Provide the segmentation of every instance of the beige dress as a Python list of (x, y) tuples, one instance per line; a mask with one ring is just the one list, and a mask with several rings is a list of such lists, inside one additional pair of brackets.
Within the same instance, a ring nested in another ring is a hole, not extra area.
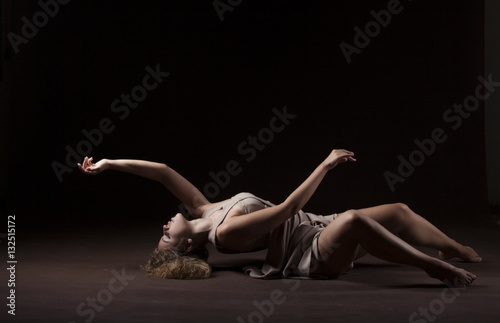
[[(272, 231), (270, 235), (267, 256), (261, 267), (248, 266), (243, 269), (252, 277), (265, 279), (278, 278), (328, 278), (320, 273), (318, 243), (318, 235), (328, 224), (336, 218), (337, 214), (326, 216), (320, 216), (310, 213), (306, 213), (301, 210)], [(202, 217), (207, 217), (217, 210), (225, 210), (218, 215), (213, 229), (209, 234), (209, 241), (222, 253), (235, 253), (217, 246), (216, 231), (219, 225), (223, 222), (229, 211), (234, 205), (239, 204), (246, 214), (275, 205), (270, 202), (257, 197), (250, 193), (239, 193), (223, 204), (212, 207), (205, 212)]]

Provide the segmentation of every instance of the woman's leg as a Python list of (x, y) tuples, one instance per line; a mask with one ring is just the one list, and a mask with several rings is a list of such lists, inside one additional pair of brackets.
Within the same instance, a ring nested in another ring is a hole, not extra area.
[(405, 241), (412, 245), (432, 248), (440, 251), (439, 254), (441, 258), (446, 259), (457, 257), (467, 262), (481, 262), (482, 258), (471, 248), (463, 245), (450, 238), (432, 224), (422, 217), (414, 212), (404, 204), (400, 203), (377, 206), (358, 210), (378, 222), (392, 233), (397, 235)]
[(337, 277), (345, 271), (356, 256), (359, 245), (374, 256), (387, 261), (409, 265), (422, 269), (430, 276), (455, 285), (469, 285), (475, 279), (475, 275), (436, 258), (431, 257), (421, 252), (396, 236), (374, 220), (357, 210), (351, 210), (345, 212), (327, 226), (319, 235), (318, 245), (322, 263), (322, 272), (331, 277)]

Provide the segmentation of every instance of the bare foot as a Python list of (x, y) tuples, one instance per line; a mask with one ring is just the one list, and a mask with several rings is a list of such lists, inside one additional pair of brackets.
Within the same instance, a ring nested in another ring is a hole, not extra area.
[(444, 260), (447, 260), (452, 258), (457, 257), (465, 261), (465, 262), (469, 262), (478, 263), (482, 261), (482, 259), (472, 248), (468, 246), (464, 246), (460, 245), (457, 249), (453, 250), (448, 250), (444, 252), (443, 251), (439, 251), (439, 257)]
[(459, 287), (465, 286), (466, 287), (470, 285), (476, 279), (476, 275), (473, 274), (463, 269), (454, 266), (448, 263), (436, 259), (432, 268), (426, 271), (429, 276), (440, 280), (444, 282), (448, 285)]

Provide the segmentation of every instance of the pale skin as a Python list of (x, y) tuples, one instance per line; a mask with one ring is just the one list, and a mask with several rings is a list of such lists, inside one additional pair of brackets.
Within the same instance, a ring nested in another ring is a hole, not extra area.
[[(368, 253), (383, 260), (412, 266), (422, 269), (430, 276), (452, 285), (468, 286), (476, 279), (475, 275), (444, 261), (453, 258), (459, 258), (466, 262), (481, 262), (482, 260), (472, 248), (464, 246), (450, 238), (429, 222), (402, 203), (396, 203), (343, 212), (320, 233), (318, 243), (321, 260), (321, 272), (329, 277), (336, 278), (348, 269), (353, 261)], [(163, 226), (163, 235), (158, 244), (158, 249), (175, 248), (185, 252), (189, 252), (209, 242), (208, 236), (220, 211), (215, 212), (209, 217), (201, 218), (205, 211), (213, 206), (224, 202), (212, 203), (192, 184), (182, 176), (165, 164), (139, 160), (113, 160), (103, 159), (96, 163), (86, 156), (79, 168), (84, 174), (95, 175), (106, 170), (115, 170), (130, 173), (160, 182), (187, 207), (194, 220), (188, 221), (179, 212)], [(343, 149), (334, 149), (306, 180), (281, 203), (271, 207), (247, 214), (237, 205), (231, 209), (223, 222), (216, 231), (216, 239), (219, 247), (237, 252), (247, 252), (266, 248), (270, 232), (302, 209), (314, 193), (327, 173), (341, 163), (355, 162), (354, 153)], [(419, 251), (412, 246), (430, 247), (439, 251), (439, 258), (434, 258)]]

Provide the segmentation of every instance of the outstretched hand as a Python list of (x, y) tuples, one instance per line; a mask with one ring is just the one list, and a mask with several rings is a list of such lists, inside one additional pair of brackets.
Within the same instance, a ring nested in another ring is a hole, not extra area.
[(324, 163), (327, 167), (329, 169), (331, 169), (338, 165), (338, 164), (343, 163), (349, 161), (354, 162), (357, 160), (353, 157), (354, 153), (350, 151), (342, 149), (334, 149), (330, 154), (325, 160)]
[(107, 169), (106, 164), (106, 160), (104, 159), (101, 160), (96, 163), (92, 163), (93, 157), (87, 158), (89, 157), (85, 157), (82, 164), (78, 163), (78, 168), (85, 174), (91, 175), (95, 175), (98, 174), (106, 169)]

